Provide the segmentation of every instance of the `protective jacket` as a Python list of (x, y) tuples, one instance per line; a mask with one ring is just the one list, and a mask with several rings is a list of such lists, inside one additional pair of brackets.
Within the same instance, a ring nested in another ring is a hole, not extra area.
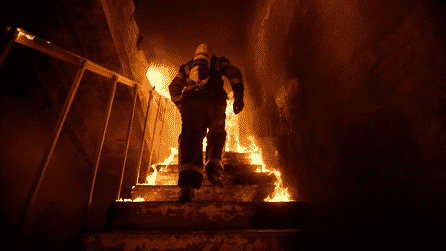
[(212, 54), (211, 64), (208, 82), (200, 90), (189, 92), (186, 98), (183, 94), (183, 89), (192, 83), (187, 81), (193, 64), (193, 60), (191, 60), (187, 63), (181, 66), (178, 73), (169, 86), (169, 90), (172, 101), (177, 105), (189, 99), (196, 99), (207, 100), (215, 104), (226, 104), (228, 96), (223, 87), (224, 83), (221, 77), (223, 75), (227, 76), (231, 84), (232, 90), (234, 91), (234, 95), (238, 94), (243, 96), (244, 87), (240, 70), (229, 62), (229, 60), (224, 57), (217, 57)]

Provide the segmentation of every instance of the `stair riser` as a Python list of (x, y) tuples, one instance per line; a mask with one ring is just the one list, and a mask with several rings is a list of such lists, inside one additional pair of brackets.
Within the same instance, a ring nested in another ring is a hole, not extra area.
[[(193, 201), (224, 201), (245, 202), (262, 201), (274, 192), (274, 185), (265, 186), (255, 185), (232, 185), (222, 186), (212, 185), (210, 186), (203, 186), (199, 189), (195, 191), (195, 195)], [(177, 201), (180, 195), (180, 188), (176, 186), (161, 186), (139, 185), (132, 190), (132, 199), (140, 198), (144, 198), (145, 201)]]
[[(251, 172), (256, 172), (257, 169), (261, 169), (263, 167), (260, 165), (240, 164), (225, 164), (224, 167), (224, 172), (229, 173)], [(178, 165), (176, 164), (174, 165), (158, 165), (157, 167), (157, 171), (168, 172), (178, 172)]]
[(187, 203), (175, 202), (135, 202), (131, 203), (121, 202), (117, 202), (109, 210), (107, 219), (107, 226), (112, 229), (132, 228), (133, 229), (176, 229), (174, 230), (183, 229), (192, 230), (236, 228), (281, 228), (283, 229), (301, 227), (305, 227), (306, 209), (302, 205), (296, 202), (277, 203), (251, 202), (191, 202)]
[(295, 230), (291, 231), (249, 231), (201, 232), (173, 233), (166, 233), (158, 232), (154, 233), (140, 232), (106, 233), (90, 234), (84, 237), (81, 241), (84, 250), (123, 250), (127, 251), (148, 250), (212, 250), (216, 251), (225, 250), (237, 251), (248, 250), (275, 250), (279, 251), (296, 250), (297, 247), (307, 246), (309, 242), (313, 247), (315, 239), (322, 234), (317, 231), (302, 231)]

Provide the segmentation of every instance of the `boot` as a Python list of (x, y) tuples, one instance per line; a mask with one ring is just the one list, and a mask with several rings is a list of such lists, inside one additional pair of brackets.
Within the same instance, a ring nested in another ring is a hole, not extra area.
[(180, 193), (180, 197), (178, 201), (179, 202), (191, 202), (194, 196), (194, 188), (191, 186), (182, 186), (181, 189)]
[(205, 167), (207, 178), (211, 183), (216, 184), (222, 184), (222, 180), (221, 176), (223, 171), (223, 166), (222, 161), (218, 159), (213, 158), (208, 160)]
[(224, 169), (223, 164), (221, 160), (226, 138), (226, 132), (224, 133), (220, 133), (208, 134), (207, 137), (208, 142), (206, 149), (206, 162), (205, 169), (207, 177), (210, 182), (214, 184), (221, 184), (222, 182), (221, 176)]

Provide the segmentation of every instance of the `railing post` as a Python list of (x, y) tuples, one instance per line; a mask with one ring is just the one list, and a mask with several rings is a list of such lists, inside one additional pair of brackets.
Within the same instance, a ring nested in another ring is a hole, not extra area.
[(161, 108), (162, 95), (161, 97), (161, 94), (159, 99), (157, 113), (156, 113), (154, 126), (152, 136), (149, 153), (149, 162), (148, 160), (149, 168), (151, 167), (152, 156), (153, 154), (153, 149), (155, 137), (156, 125), (157, 125), (158, 115)]
[[(167, 103), (167, 99), (166, 97), (164, 104), (165, 104), (163, 110), (161, 126), (159, 139), (160, 138), (158, 150), (157, 156), (158, 162), (160, 162), (159, 159), (160, 150), (161, 146), (163, 131), (163, 130), (165, 119), (167, 109), (168, 101)], [(149, 163), (149, 165), (150, 167), (152, 163)]]
[[(51, 145), (49, 145), (44, 155), (36, 174), (29, 194), (24, 204), (23, 209), (17, 224), (19, 233), (18, 233), (21, 238), (22, 243), (26, 242), (33, 227), (35, 215), (32, 212), (32, 208), (35, 203), (37, 195), (39, 191), (48, 166), (64, 124), (66, 118), (71, 106), (85, 70), (87, 61), (83, 60), (81, 62), (72, 85), (69, 91), (63, 107), (59, 115), (55, 126), (51, 135)], [(28, 229), (26, 225), (29, 221)]]
[(137, 172), (136, 183), (134, 184), (138, 184), (139, 175), (142, 158), (142, 157), (144, 146), (145, 135), (147, 126), (149, 112), (151, 101), (153, 97), (153, 94), (154, 88), (150, 91), (150, 95), (147, 109), (146, 114), (146, 116), (143, 130), (142, 141), (140, 149), (140, 154), (137, 167)]
[(117, 76), (113, 76), (112, 81), (113, 79), (112, 89), (110, 93), (110, 97), (107, 106), (107, 112), (105, 124), (104, 124), (102, 137), (98, 151), (95, 164), (93, 176), (90, 183), (91, 185), (90, 193), (87, 210), (87, 216), (91, 205), (94, 189), (95, 182), (99, 165), (102, 150), (104, 141), (105, 139), (107, 128), (112, 108), (114, 98), (116, 90), (117, 84), (118, 79)]
[(5, 44), (3, 44), (4, 41), (0, 41), (2, 42), (2, 51), (0, 57), (0, 68), (1, 66), (9, 52), (15, 42), (15, 41), (19, 35), (20, 32), (18, 28), (13, 28), (11, 27), (8, 32), (5, 38), (6, 42), (5, 40)]
[(127, 156), (131, 133), (131, 129), (133, 125), (133, 122), (136, 105), (137, 99), (138, 93), (137, 95), (138, 85), (135, 84), (134, 91), (134, 95), (133, 106), (130, 120), (128, 130), (126, 142), (125, 152), (124, 159), (123, 167), (121, 172), (120, 183), (118, 189), (116, 200), (119, 200), (121, 192), (123, 179), (125, 170)]

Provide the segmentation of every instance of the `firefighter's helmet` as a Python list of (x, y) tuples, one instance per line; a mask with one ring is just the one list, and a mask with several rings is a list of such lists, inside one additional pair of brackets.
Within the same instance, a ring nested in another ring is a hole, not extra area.
[(199, 45), (196, 49), (191, 70), (190, 73), (189, 78), (199, 85), (201, 87), (205, 84), (206, 84), (209, 79), (211, 62), (212, 57), (212, 53), (211, 49), (209, 45), (203, 43)]

